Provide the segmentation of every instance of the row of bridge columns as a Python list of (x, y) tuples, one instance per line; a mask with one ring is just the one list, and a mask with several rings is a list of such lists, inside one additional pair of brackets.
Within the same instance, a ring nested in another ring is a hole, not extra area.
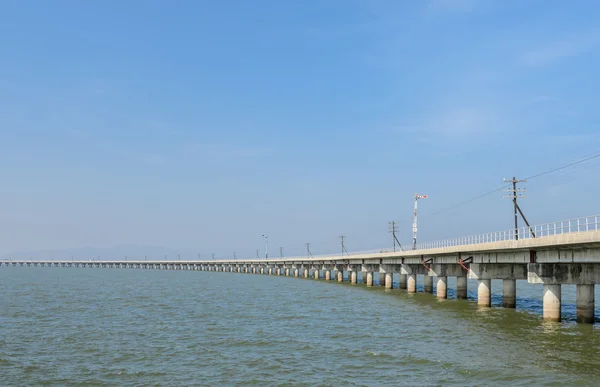
[[(471, 264), (469, 274), (460, 269), (452, 271), (449, 264), (444, 268), (436, 267), (428, 268), (429, 272), (421, 269), (421, 273), (413, 272), (409, 274), (399, 273), (399, 288), (411, 293), (417, 292), (417, 274), (423, 274), (423, 290), (427, 293), (433, 293), (436, 280), (436, 297), (440, 299), (448, 298), (448, 276), (456, 276), (456, 298), (467, 299), (467, 278), (477, 279), (477, 304), (484, 307), (491, 307), (492, 278), (502, 280), (502, 301), (504, 308), (516, 308), (516, 279), (527, 279), (528, 271), (534, 271), (539, 278), (533, 276), (533, 282), (543, 284), (543, 315), (545, 319), (558, 321), (561, 317), (562, 301), (562, 283), (576, 284), (576, 296), (577, 322), (593, 323), (595, 318), (595, 283), (600, 280), (600, 269), (597, 265), (589, 266), (571, 264), (568, 278), (559, 264), (541, 269), (524, 265), (498, 265), (486, 267), (482, 264)], [(309, 278), (312, 270), (315, 279), (344, 281), (344, 269), (348, 270), (348, 281), (353, 284), (358, 284), (358, 271), (362, 271), (362, 282), (369, 287), (374, 286), (374, 272), (379, 272), (380, 278), (379, 285), (389, 289), (393, 289), (393, 273), (388, 266), (382, 265), (387, 271), (380, 271), (378, 265), (369, 265), (331, 266), (325, 270), (322, 277), (323, 265), (245, 265), (169, 263), (93, 262), (61, 262), (36, 263), (28, 262), (4, 262), (0, 263), (7, 266), (37, 266), (121, 268), (137, 268), (171, 270), (227, 271), (232, 272), (292, 276)], [(429, 275), (444, 273), (444, 269), (450, 275)], [(511, 273), (506, 275), (506, 269)]]
[[(592, 323), (595, 317), (594, 312), (595, 305), (593, 284), (578, 284), (577, 289), (577, 322)], [(545, 284), (543, 292), (543, 318), (550, 320), (560, 320), (561, 310), (561, 284)], [(446, 299), (448, 295), (448, 276), (437, 276), (423, 275), (423, 291), (427, 293), (433, 293), (435, 288), (435, 296), (440, 299)], [(302, 267), (293, 269), (276, 267), (261, 268), (246, 268), (245, 272), (275, 275), (282, 275), (309, 278), (311, 268)], [(502, 279), (502, 306), (508, 308), (516, 308), (516, 279)], [(491, 307), (492, 279), (478, 279), (477, 284), (477, 305), (484, 307)], [(344, 274), (342, 270), (335, 270), (333, 277), (331, 270), (312, 269), (312, 278), (319, 280), (323, 279), (327, 281), (333, 280), (344, 282)], [(399, 274), (399, 288), (411, 293), (417, 293), (417, 274)], [(468, 288), (466, 275), (462, 276), (456, 276), (456, 299), (467, 299)], [(393, 289), (393, 273), (380, 273), (380, 280), (379, 285), (388, 289)], [(362, 282), (369, 287), (374, 286), (374, 271), (363, 271)], [(350, 270), (348, 274), (349, 283), (358, 284), (358, 270)], [(237, 272), (244, 272), (243, 268), (238, 268)], [(436, 281), (436, 285), (434, 289), (434, 281)]]

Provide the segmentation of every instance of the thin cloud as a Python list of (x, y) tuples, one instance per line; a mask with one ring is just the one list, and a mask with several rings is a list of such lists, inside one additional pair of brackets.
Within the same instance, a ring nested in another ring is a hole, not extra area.
[(597, 31), (591, 34), (587, 34), (574, 38), (561, 40), (544, 45), (533, 49), (522, 54), (518, 61), (523, 65), (530, 67), (537, 67), (549, 65), (561, 60), (565, 59), (586, 53), (597, 47), (600, 42), (600, 35)]

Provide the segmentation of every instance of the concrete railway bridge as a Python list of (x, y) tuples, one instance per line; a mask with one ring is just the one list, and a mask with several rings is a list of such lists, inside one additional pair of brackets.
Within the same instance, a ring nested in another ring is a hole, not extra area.
[(418, 245), (416, 250), (392, 252), (373, 251), (352, 253), (347, 255), (331, 255), (269, 259), (184, 260), (145, 261), (133, 260), (87, 261), (48, 261), (0, 260), (0, 266), (92, 267), (99, 268), (131, 268), (165, 270), (195, 270), (280, 275), (358, 283), (358, 272), (366, 286), (374, 286), (374, 273), (379, 273), (379, 284), (389, 289), (393, 288), (393, 274), (399, 275), (399, 288), (411, 293), (417, 292), (417, 280), (422, 278), (424, 291), (432, 294), (436, 280), (436, 297), (443, 299), (448, 295), (447, 277), (456, 277), (456, 294), (459, 299), (467, 299), (467, 279), (477, 280), (477, 304), (488, 308), (491, 304), (491, 280), (502, 280), (503, 307), (514, 308), (516, 304), (516, 280), (526, 280), (530, 283), (543, 284), (543, 319), (560, 321), (561, 315), (561, 285), (566, 284), (576, 284), (577, 321), (583, 323), (594, 323), (595, 284), (600, 283), (600, 215), (505, 231), (445, 240)]

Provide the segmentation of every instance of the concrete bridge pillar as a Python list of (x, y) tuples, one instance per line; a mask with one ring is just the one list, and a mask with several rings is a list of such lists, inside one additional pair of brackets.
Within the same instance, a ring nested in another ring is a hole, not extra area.
[(406, 274), (400, 274), (399, 277), (399, 288), (402, 289), (407, 289), (407, 285), (408, 275)]
[(314, 269), (314, 278), (318, 280), (320, 279), (320, 269)]
[(304, 278), (309, 278), (309, 269), (307, 268), (305, 268), (303, 269), (304, 273)]
[(285, 276), (290, 276), (290, 270), (291, 269), (287, 268), (285, 270)]
[(487, 307), (491, 306), (491, 279), (479, 279), (478, 282), (478, 305), (481, 306)]
[(547, 320), (556, 321), (560, 321), (561, 317), (561, 284), (544, 284), (543, 295), (543, 318)]
[(594, 284), (576, 284), (576, 298), (577, 318), (577, 322), (582, 323), (594, 323), (595, 315), (594, 316), (595, 302), (595, 293)]
[(389, 273), (385, 273), (385, 277), (384, 282), (386, 290), (387, 289), (392, 289), (393, 287), (393, 273), (387, 272)]
[(433, 293), (433, 277), (426, 274), (424, 276), (424, 292), (429, 293)]
[(270, 266), (268, 269), (268, 275), (272, 275), (272, 270), (273, 270)]
[(503, 306), (506, 308), (516, 308), (516, 279), (503, 279)]
[(457, 278), (456, 276), (457, 282), (457, 299), (467, 299), (468, 290), (467, 281), (467, 277), (465, 276), (458, 276)]
[(343, 282), (343, 270), (338, 270), (337, 273), (337, 281), (339, 282)]
[(356, 271), (354, 269), (350, 274), (351, 283), (353, 284), (357, 284), (358, 280), (358, 276)]
[(446, 299), (447, 297), (447, 277), (445, 276), (440, 276), (438, 277), (437, 278), (437, 282), (436, 295), (438, 299)]
[(331, 271), (330, 269), (326, 269), (325, 272), (325, 280), (329, 281), (330, 279), (331, 281)]
[(417, 275), (413, 273), (414, 274), (411, 274), (407, 275), (407, 289), (408, 293), (416, 293), (417, 289)]
[(373, 286), (373, 273), (372, 271), (368, 271), (367, 273), (366, 271), (366, 286), (371, 287)]

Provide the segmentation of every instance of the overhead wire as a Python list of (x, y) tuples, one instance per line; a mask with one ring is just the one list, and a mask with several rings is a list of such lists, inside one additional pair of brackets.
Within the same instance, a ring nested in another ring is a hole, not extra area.
[[(452, 206), (446, 208), (429, 214), (434, 215), (449, 211), (480, 199), (510, 187), (512, 185), (508, 184), (473, 198), (456, 204)], [(598, 153), (593, 155), (577, 161), (567, 164), (561, 166), (544, 172), (533, 175), (524, 179), (525, 180), (530, 180), (546, 175), (559, 171), (590, 160), (596, 158), (600, 157), (600, 153)]]

